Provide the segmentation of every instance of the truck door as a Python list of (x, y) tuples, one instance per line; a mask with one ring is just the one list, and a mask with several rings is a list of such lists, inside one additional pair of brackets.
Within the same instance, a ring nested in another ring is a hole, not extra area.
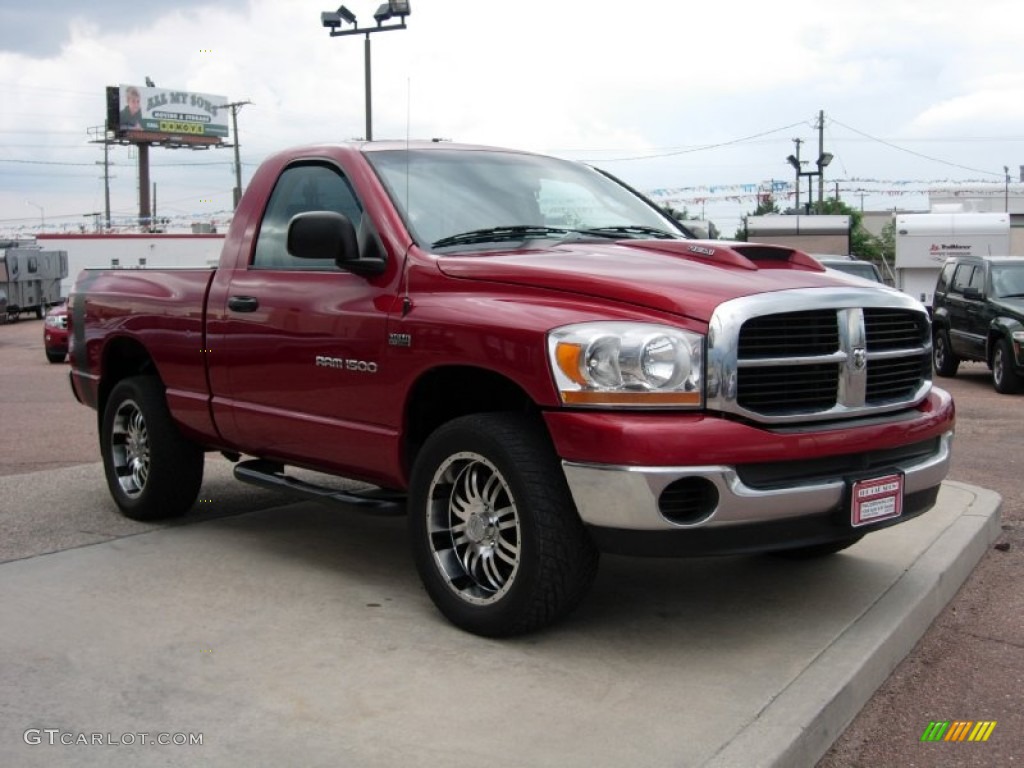
[(293, 216), (301, 212), (329, 210), (345, 214), (358, 227), (364, 210), (343, 172), (332, 164), (304, 162), (285, 169), (275, 185), (259, 228), (248, 269), (233, 272), (223, 307), (209, 310), (220, 319), (212, 322), (209, 344), (211, 380), (215, 411), (223, 433), (246, 450), (287, 462), (310, 464), (338, 470), (381, 465), (381, 453), (394, 445), (398, 414), (382, 411), (379, 392), (391, 288), (338, 268), (331, 260), (297, 259), (286, 248), (287, 225)]
[(950, 342), (954, 352), (960, 356), (977, 359), (984, 356), (986, 336), (986, 330), (980, 326), (985, 322), (982, 314), (984, 306), (983, 294), (985, 281), (983, 266), (969, 263), (962, 263), (957, 266), (947, 297), (949, 310)]

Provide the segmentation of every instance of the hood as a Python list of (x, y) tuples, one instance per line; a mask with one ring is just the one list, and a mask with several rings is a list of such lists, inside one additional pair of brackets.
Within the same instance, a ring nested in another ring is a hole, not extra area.
[(438, 257), (439, 270), (451, 277), (544, 288), (622, 302), (685, 316), (707, 322), (715, 308), (724, 301), (744, 296), (797, 288), (849, 287), (850, 282), (827, 272), (810, 256), (786, 247), (721, 241), (634, 240), (609, 242), (575, 242), (547, 247)]
[(1009, 298), (993, 298), (989, 301), (993, 306), (998, 308), (1008, 315), (1016, 317), (1019, 321), (1024, 322), (1024, 298), (1013, 297)]

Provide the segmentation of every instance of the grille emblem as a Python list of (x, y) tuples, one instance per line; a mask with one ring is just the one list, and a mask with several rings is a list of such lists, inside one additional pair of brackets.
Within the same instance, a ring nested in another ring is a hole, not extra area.
[(857, 347), (852, 350), (852, 366), (855, 371), (862, 371), (866, 368), (867, 358), (866, 348), (861, 347)]

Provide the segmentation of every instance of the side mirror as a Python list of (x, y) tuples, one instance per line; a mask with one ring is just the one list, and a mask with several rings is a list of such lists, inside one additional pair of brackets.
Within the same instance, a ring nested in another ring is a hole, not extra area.
[(382, 273), (386, 267), (385, 259), (378, 257), (362, 259), (356, 231), (351, 221), (344, 214), (328, 211), (311, 211), (295, 215), (289, 222), (287, 237), (287, 250), (292, 256), (302, 259), (332, 259), (339, 268), (364, 276), (370, 276)]

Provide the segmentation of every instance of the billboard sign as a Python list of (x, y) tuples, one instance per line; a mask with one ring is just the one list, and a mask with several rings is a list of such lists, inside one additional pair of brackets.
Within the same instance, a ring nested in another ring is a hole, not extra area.
[(137, 136), (141, 140), (168, 138), (188, 144), (190, 138), (199, 143), (215, 143), (228, 136), (228, 111), (226, 97), (178, 90), (120, 84), (117, 88), (117, 99), (108, 98), (108, 126), (124, 138), (130, 140)]

